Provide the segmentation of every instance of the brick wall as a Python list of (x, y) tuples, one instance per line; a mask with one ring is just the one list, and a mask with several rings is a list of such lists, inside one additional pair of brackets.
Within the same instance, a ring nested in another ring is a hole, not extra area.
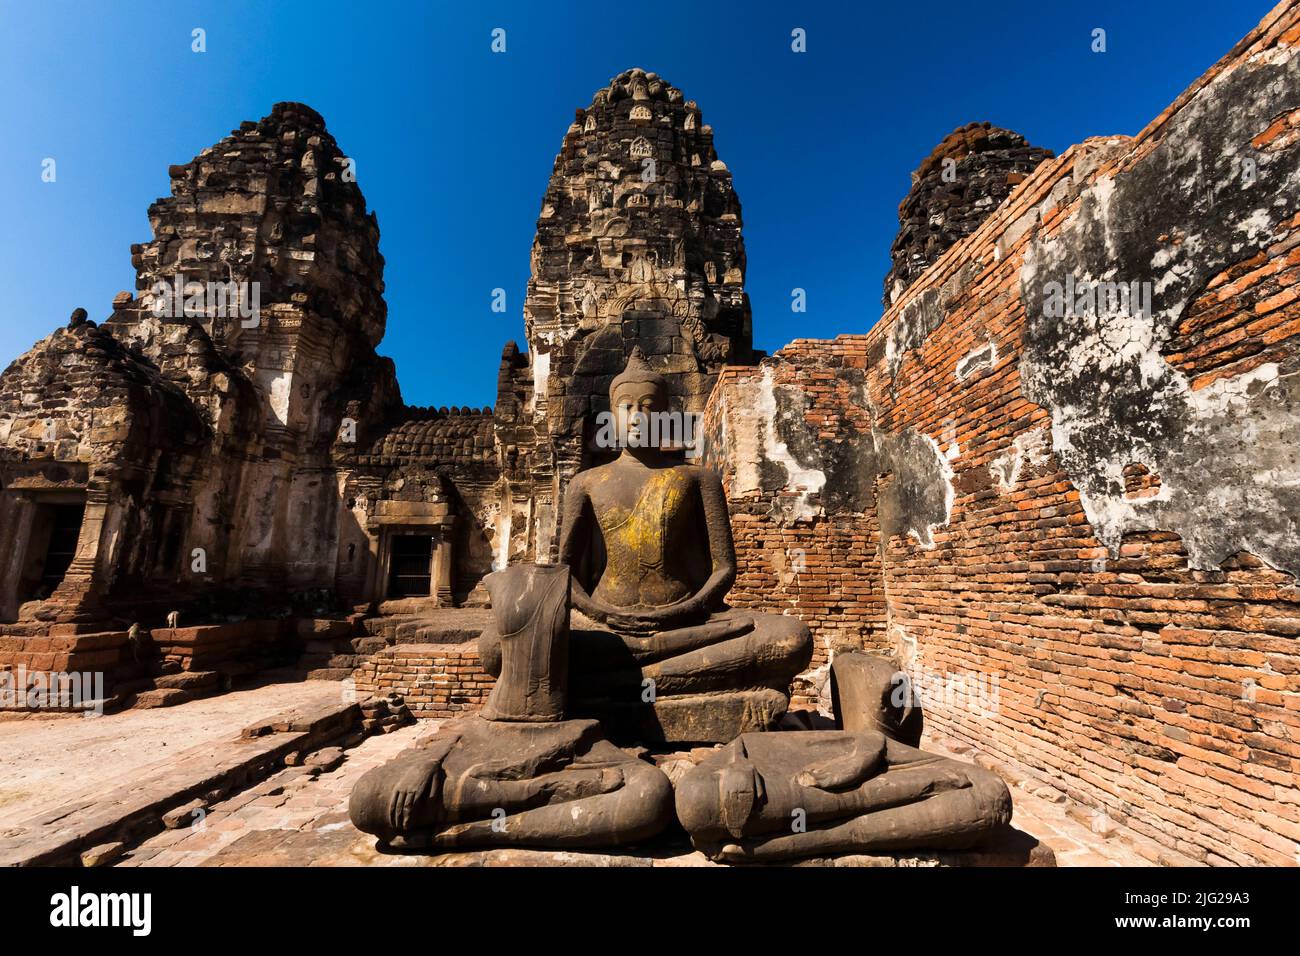
[(105, 671), (114, 672), (131, 662), (127, 632), (106, 632), (101, 633), (49, 636), (5, 637), (0, 652), (0, 670), (16, 670), (22, 666), (29, 671)]
[(377, 653), (357, 669), (353, 676), (359, 695), (401, 694), (413, 715), (422, 718), (446, 718), (462, 716), (479, 709), (486, 700), (494, 681), (481, 669), (476, 643), (460, 644), (409, 644), (393, 646)]
[[(733, 511), (741, 569), (732, 601), (800, 615), (818, 636), (819, 656), (836, 639), (888, 649), (921, 684), (929, 728), (1051, 784), (1111, 819), (1199, 862), (1294, 865), (1300, 858), (1300, 597), (1295, 578), (1300, 537), (1300, 394), (1300, 221), (1293, 198), (1300, 178), (1300, 12), (1288, 1), (1138, 136), (1091, 140), (1042, 165), (977, 231), (944, 253), (867, 334), (793, 343), (756, 369), (727, 369), (708, 409), (709, 459), (722, 468)], [(1050, 275), (1100, 278), (1110, 269), (1116, 279), (1150, 282), (1155, 300), (1149, 317), (1048, 319), (1042, 296)], [(977, 680), (985, 696), (931, 694), (935, 677)], [(792, 555), (805, 551), (803, 571), (791, 572)]]
[[(95, 689), (110, 695), (115, 682), (138, 673), (126, 631), (81, 634), (67, 633), (68, 628), (56, 626), (58, 634), (40, 633), (0, 636), (0, 697), (0, 710), (28, 711), (34, 702), (36, 709), (62, 709), (57, 706), (58, 695), (80, 694), (83, 702), (92, 699)], [(38, 688), (37, 694), (28, 698), (30, 688)], [(94, 675), (100, 675), (97, 689)]]
[[(885, 647), (886, 615), (879, 547), (879, 522), (874, 508), (820, 510), (803, 520), (773, 520), (774, 515), (800, 509), (806, 487), (795, 483), (789, 487), (761, 474), (741, 475), (740, 461), (754, 462), (763, 457), (759, 447), (738, 448), (722, 439), (724, 411), (740, 403), (766, 372), (797, 388), (803, 419), (821, 440), (833, 442), (871, 428), (868, 414), (854, 399), (861, 389), (866, 358), (866, 343), (859, 337), (835, 342), (833, 358), (824, 342), (796, 342), (780, 353), (784, 360), (761, 369), (730, 367), (723, 372), (705, 418), (706, 462), (723, 470), (728, 489), (738, 565), (736, 582), (727, 600), (734, 605), (759, 607), (799, 617), (809, 625), (814, 637), (813, 671), (823, 671), (833, 648), (843, 645)], [(795, 687), (795, 703), (809, 703), (808, 686), (802, 682)], [(730, 448), (725, 459), (715, 453)]]

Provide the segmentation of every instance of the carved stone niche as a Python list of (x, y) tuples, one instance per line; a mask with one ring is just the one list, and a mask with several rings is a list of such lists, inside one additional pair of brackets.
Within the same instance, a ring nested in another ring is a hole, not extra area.
[(644, 105), (636, 105), (631, 110), (629, 116), (631, 121), (639, 123), (649, 123), (652, 119), (652, 113), (649, 107)]
[(652, 144), (644, 137), (637, 137), (631, 144), (629, 148), (629, 156), (635, 159), (646, 158), (652, 158), (654, 155), (654, 150)]

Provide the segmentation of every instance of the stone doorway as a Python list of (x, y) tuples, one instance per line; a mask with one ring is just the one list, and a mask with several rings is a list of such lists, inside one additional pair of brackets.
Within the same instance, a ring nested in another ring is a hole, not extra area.
[(391, 538), (390, 570), (388, 598), (393, 600), (415, 597), (429, 597), (432, 592), (432, 580), (433, 536), (426, 534), (396, 535)]
[(85, 511), (85, 502), (68, 503), (41, 503), (36, 505), (30, 540), (30, 570), (38, 573), (28, 575), (23, 600), (43, 600), (48, 598), (62, 582), (76, 555)]

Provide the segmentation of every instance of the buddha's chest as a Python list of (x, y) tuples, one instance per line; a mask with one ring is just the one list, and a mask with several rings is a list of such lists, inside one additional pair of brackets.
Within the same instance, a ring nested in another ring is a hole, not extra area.
[(662, 567), (674, 550), (685, 547), (702, 531), (697, 516), (695, 487), (685, 470), (675, 468), (648, 472), (630, 477), (641, 479), (622, 481), (594, 491), (591, 499), (610, 565), (629, 564), (628, 571), (635, 567)]

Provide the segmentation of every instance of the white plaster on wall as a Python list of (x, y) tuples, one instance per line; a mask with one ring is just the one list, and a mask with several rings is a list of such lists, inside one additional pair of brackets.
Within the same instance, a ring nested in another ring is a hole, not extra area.
[(276, 422), (281, 425), (286, 425), (288, 421), (292, 388), (292, 372), (259, 372), (259, 377), (267, 391), (269, 407)]
[(1000, 493), (1007, 494), (1016, 489), (1022, 474), (1026, 468), (1044, 464), (1050, 454), (1049, 429), (1046, 425), (1026, 432), (1016, 437), (1007, 451), (990, 462), (989, 468), (995, 483)]
[(493, 529), (495, 546), (492, 563), (492, 571), (501, 571), (509, 566), (513, 511), (507, 487), (502, 493), (500, 502), (492, 507), (491, 525)]
[(822, 513), (822, 509), (810, 501), (811, 496), (823, 488), (826, 478), (824, 471), (801, 464), (783, 441), (779, 439), (776, 424), (779, 411), (776, 395), (773, 369), (768, 365), (762, 369), (759, 377), (735, 388), (739, 402), (733, 404), (727, 417), (727, 423), (732, 439), (737, 464), (732, 494), (742, 495), (762, 489), (760, 464), (765, 461), (783, 466), (787, 476), (783, 490), (797, 492), (797, 497), (788, 505), (782, 503), (789, 520), (809, 520)]
[[(1170, 120), (1155, 147), (1120, 172), (1083, 187), (1076, 210), (1051, 238), (1038, 237), (1026, 248), (1020, 283), (1030, 325), (1020, 371), (1025, 396), (1050, 410), (1053, 452), (1080, 491), (1081, 503), (1098, 539), (1116, 556), (1126, 533), (1159, 528), (1180, 535), (1194, 569), (1213, 569), (1239, 551), (1251, 552), (1275, 567), (1300, 572), (1300, 463), (1294, 450), (1300, 446), (1300, 375), (1284, 375), (1272, 363), (1194, 390), (1188, 375), (1160, 354), (1182, 315), (1212, 276), (1269, 243), (1292, 213), (1300, 176), (1293, 154), (1258, 152), (1259, 182), (1266, 187), (1258, 197), (1243, 190), (1238, 155), (1279, 109), (1293, 102), (1299, 72), (1290, 48), (1278, 47), (1257, 63), (1237, 64), (1218, 75)], [(1045, 284), (1069, 273), (1082, 282), (1127, 260), (1142, 274), (1119, 276), (1120, 280), (1151, 280), (1156, 297), (1150, 314), (1052, 319), (1038, 314)], [(1157, 209), (1159, 222), (1135, 233), (1134, 218), (1150, 199), (1149, 182), (1171, 182), (1184, 201)], [(1138, 462), (1161, 480), (1158, 495), (1126, 498), (1122, 470)]]
[(950, 523), (955, 497), (953, 484), (954, 472), (951, 462), (959, 456), (959, 449), (955, 441), (949, 449), (949, 455), (943, 452), (937, 440), (930, 436), (923, 434), (924, 439), (932, 446), (944, 483), (945, 499), (945, 512), (941, 522), (927, 523), (923, 531), (913, 527), (908, 530), (921, 547), (928, 550), (935, 547), (934, 533), (938, 528), (945, 527)]

